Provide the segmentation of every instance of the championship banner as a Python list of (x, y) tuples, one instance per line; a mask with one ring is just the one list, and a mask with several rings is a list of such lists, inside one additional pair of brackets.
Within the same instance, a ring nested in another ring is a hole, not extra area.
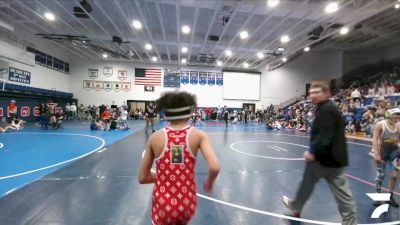
[(190, 82), (193, 86), (194, 85), (198, 84), (198, 78), (199, 80), (198, 75), (198, 71), (190, 71)]
[(108, 92), (112, 90), (113, 88), (113, 83), (110, 81), (105, 81), (103, 82), (104, 90)]
[(117, 92), (119, 92), (122, 88), (122, 82), (113, 82), (113, 90)]
[(0, 117), (3, 117), (4, 116), (4, 112), (2, 107), (0, 107)]
[(208, 84), (211, 86), (215, 85), (215, 83), (216, 73), (214, 72), (208, 72)]
[(97, 91), (103, 90), (103, 81), (94, 81), (94, 89)]
[(131, 82), (123, 82), (122, 85), (122, 90), (125, 92), (129, 92), (131, 89)]
[(9, 67), (9, 80), (12, 81), (26, 84), (30, 84), (31, 74), (31, 72), (18, 69), (11, 67)]
[(86, 90), (92, 90), (94, 87), (94, 82), (90, 80), (84, 80), (83, 83), (83, 88)]
[(181, 73), (181, 83), (184, 84), (188, 84), (189, 82), (189, 71), (185, 70), (182, 70)]
[(207, 84), (207, 80), (208, 76), (207, 77), (207, 72), (199, 72), (199, 83), (200, 85), (204, 85)]
[(118, 70), (118, 79), (122, 81), (126, 79), (127, 79), (127, 70)]
[(216, 75), (216, 84), (219, 86), (223, 86), (223, 73), (221, 72), (217, 72)]
[(147, 92), (154, 92), (155, 88), (154, 86), (144, 86), (144, 91)]
[(109, 77), (113, 75), (113, 67), (105, 66), (103, 69), (103, 75), (107, 77)]
[(164, 74), (164, 87), (170, 87), (179, 88), (180, 86), (180, 74), (177, 72), (169, 72), (165, 71)]
[(89, 73), (88, 71), (89, 78), (94, 79), (98, 78), (98, 69), (90, 68), (89, 69)]

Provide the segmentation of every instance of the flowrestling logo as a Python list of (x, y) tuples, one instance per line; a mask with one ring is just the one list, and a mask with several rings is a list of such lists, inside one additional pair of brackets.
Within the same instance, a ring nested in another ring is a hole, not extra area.
[[(373, 201), (378, 202), (388, 202), (390, 199), (391, 194), (389, 193), (366, 193), (368, 197), (370, 197)], [(374, 219), (378, 219), (383, 213), (388, 212), (389, 208), (389, 204), (388, 203), (378, 206), (372, 213), (371, 218)]]

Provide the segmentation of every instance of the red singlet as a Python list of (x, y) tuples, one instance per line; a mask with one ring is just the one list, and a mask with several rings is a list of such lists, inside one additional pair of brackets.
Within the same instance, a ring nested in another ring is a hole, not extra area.
[(173, 130), (168, 127), (163, 129), (166, 137), (164, 149), (162, 153), (156, 160), (157, 174), (154, 187), (152, 201), (152, 221), (153, 225), (182, 225), (187, 224), (196, 212), (197, 202), (197, 191), (195, 179), (195, 157), (188, 147), (188, 136), (193, 127), (189, 126), (180, 130)]

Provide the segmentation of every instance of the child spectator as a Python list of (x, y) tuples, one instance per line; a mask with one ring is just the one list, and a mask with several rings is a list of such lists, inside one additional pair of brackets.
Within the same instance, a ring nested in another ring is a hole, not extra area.
[(101, 117), (105, 125), (104, 130), (105, 131), (109, 131), (110, 129), (110, 121), (112, 117), (112, 114), (108, 108), (106, 108), (104, 112), (101, 115)]

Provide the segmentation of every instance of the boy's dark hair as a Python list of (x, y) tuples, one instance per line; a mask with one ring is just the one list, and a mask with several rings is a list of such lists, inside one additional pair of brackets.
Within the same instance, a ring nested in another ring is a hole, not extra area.
[(165, 111), (165, 118), (168, 120), (172, 120), (185, 119), (190, 117), (197, 105), (195, 95), (190, 94), (186, 92), (165, 92), (156, 102), (156, 107), (158, 111)]
[(187, 106), (192, 106), (194, 109), (197, 105), (196, 98), (196, 96), (191, 94), (187, 92), (167, 92), (162, 94), (160, 98), (156, 100), (156, 106), (158, 111), (162, 110), (169, 109), (179, 108)]

